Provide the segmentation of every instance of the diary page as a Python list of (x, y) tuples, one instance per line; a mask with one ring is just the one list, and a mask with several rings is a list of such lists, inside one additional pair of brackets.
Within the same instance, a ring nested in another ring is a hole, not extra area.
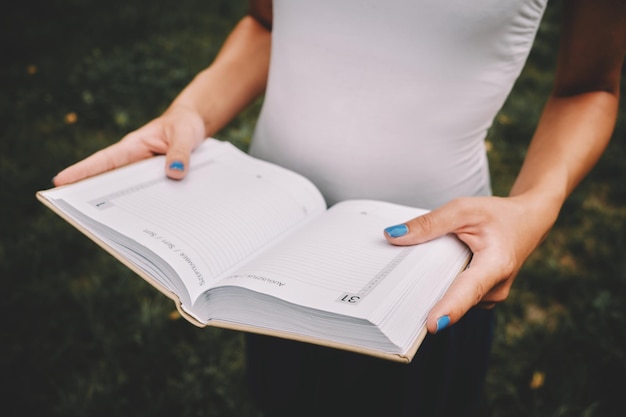
[(164, 158), (157, 157), (72, 185), (39, 193), (46, 199), (60, 207), (71, 207), (75, 218), (88, 231), (128, 256), (136, 263), (145, 263), (151, 269), (163, 259), (167, 262), (160, 280), (176, 293), (177, 279), (170, 276), (172, 272), (179, 276), (191, 300), (213, 285), (217, 277), (255, 255), (260, 249), (304, 223), (311, 217), (325, 210), (325, 204), (319, 192), (309, 181), (298, 175), (249, 156), (228, 143), (208, 139), (193, 153), (188, 176), (182, 181), (169, 180), (163, 175)]

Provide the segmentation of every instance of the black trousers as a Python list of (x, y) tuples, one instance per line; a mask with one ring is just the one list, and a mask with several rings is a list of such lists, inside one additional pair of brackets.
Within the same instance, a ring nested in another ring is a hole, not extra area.
[(476, 415), (483, 397), (483, 389), (493, 337), (494, 310), (473, 309), (456, 324), (436, 335), (428, 335), (411, 363), (407, 365), (362, 355), (296, 342), (256, 335), (246, 335), (247, 367), (247, 380), (252, 396), (267, 417), (290, 416), (383, 416), (387, 417), (400, 416), (452, 417)]

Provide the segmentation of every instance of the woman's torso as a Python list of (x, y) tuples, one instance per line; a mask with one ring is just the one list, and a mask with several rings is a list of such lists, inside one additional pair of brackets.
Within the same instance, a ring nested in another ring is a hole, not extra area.
[(250, 151), (254, 155), (302, 173), (318, 186), (330, 204), (349, 198), (373, 198), (432, 209), (455, 197), (467, 195), (488, 195), (490, 191), (488, 166), (484, 145), (484, 139), (493, 119), (507, 97), (528, 56), (547, 0), (394, 0), (385, 2), (372, 0), (274, 0), (274, 21), (269, 81), (263, 106)]

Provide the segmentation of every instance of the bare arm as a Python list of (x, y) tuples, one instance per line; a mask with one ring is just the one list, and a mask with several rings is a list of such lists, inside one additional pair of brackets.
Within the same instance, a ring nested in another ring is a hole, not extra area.
[(258, 16), (250, 14), (243, 18), (234, 29), (227, 39), (211, 66), (199, 73), (171, 104), (171, 108), (184, 107), (192, 109), (203, 117), (206, 135), (210, 136), (220, 130), (246, 106), (265, 90), (269, 63), (271, 34), (267, 26), (268, 22), (265, 16), (261, 22)]
[(620, 77), (626, 46), (626, 3), (618, 0), (587, 1), (582, 0), (565, 1), (564, 18), (558, 64), (553, 91), (546, 105), (527, 154), (523, 167), (511, 191), (511, 195), (535, 192), (553, 196), (558, 207), (596, 162), (604, 150), (612, 134), (617, 115), (619, 97)]
[(456, 199), (424, 216), (406, 222), (400, 229), (407, 232), (395, 238), (385, 234), (390, 242), (401, 245), (420, 243), (447, 233), (454, 233), (470, 247), (474, 254), (470, 268), (463, 272), (440, 301), (431, 311), (427, 324), (429, 331), (435, 332), (457, 321), (475, 305), (491, 306), (506, 299), (517, 273), (531, 252), (539, 245), (554, 223), (565, 199), (596, 162), (606, 147), (613, 131), (617, 113), (620, 78), (626, 47), (626, 3), (621, 0), (566, 0), (561, 42), (554, 88), (544, 109), (521, 170), (508, 197), (472, 197)]
[(234, 28), (211, 65), (196, 76), (171, 104), (164, 114), (124, 137), (118, 142), (61, 171), (54, 179), (54, 185), (63, 185), (158, 154), (167, 154), (165, 174), (174, 179), (182, 179), (187, 173), (190, 153), (203, 139), (216, 133), (252, 101), (264, 91), (267, 80), (270, 50), (272, 14), (271, 1), (263, 0), (252, 0), (250, 4), (249, 13)]

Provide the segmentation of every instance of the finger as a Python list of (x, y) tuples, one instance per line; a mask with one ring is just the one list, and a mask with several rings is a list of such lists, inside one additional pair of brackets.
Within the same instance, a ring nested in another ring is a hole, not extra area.
[(466, 272), (462, 274), (454, 281), (440, 301), (432, 308), (427, 319), (427, 328), (430, 333), (437, 333), (454, 324), (471, 308), (476, 305), (480, 298), (480, 288), (476, 287), (471, 278)]
[(58, 186), (68, 184), (126, 165), (136, 160), (148, 157), (150, 153), (142, 154), (134, 154), (126, 143), (120, 141), (103, 149), (80, 161), (66, 168), (57, 174), (53, 179), (53, 185)]
[(198, 143), (193, 135), (186, 135), (182, 133), (175, 133), (171, 140), (169, 148), (166, 154), (166, 175), (170, 178), (178, 180), (183, 179), (187, 174), (189, 170), (190, 156), (193, 150), (198, 144)]
[(488, 274), (491, 268), (484, 268), (479, 265), (472, 264), (472, 266), (461, 273), (449, 288), (445, 294), (441, 299), (430, 311), (427, 321), (427, 327), (429, 332), (436, 333), (450, 326), (459, 321), (464, 314), (483, 300), (490, 304), (493, 301), (484, 299), (486, 293), (496, 279)]
[(511, 291), (511, 287), (515, 274), (509, 276), (509, 278), (496, 285), (484, 295), (480, 301), (477, 306), (484, 309), (489, 309), (493, 308), (497, 304), (503, 302), (507, 299)]
[(462, 221), (467, 222), (466, 207), (468, 205), (459, 199), (451, 202), (441, 207), (401, 224), (389, 227), (385, 229), (385, 236), (389, 242), (395, 245), (412, 245), (422, 243), (443, 235), (456, 231), (463, 224)]

